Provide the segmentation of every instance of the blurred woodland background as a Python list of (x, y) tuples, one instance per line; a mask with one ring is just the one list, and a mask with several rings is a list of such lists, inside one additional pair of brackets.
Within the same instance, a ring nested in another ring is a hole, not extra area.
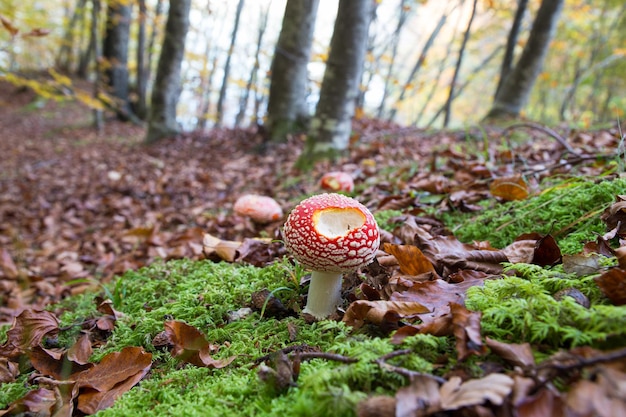
[[(551, 125), (562, 123), (583, 128), (622, 120), (626, 109), (626, 3), (622, 0), (438, 0), (351, 0), (175, 0), (4, 0), (0, 6), (0, 77), (18, 85), (27, 85), (45, 98), (76, 98), (94, 109), (98, 124), (98, 111), (114, 109), (118, 117), (135, 122), (149, 120), (148, 141), (183, 130), (265, 125), (272, 139), (280, 141), (285, 134), (310, 122), (315, 113), (319, 122), (325, 73), (335, 76), (330, 102), (343, 95), (343, 105), (329, 109), (338, 117), (372, 117), (421, 128), (460, 127), (481, 122), (488, 114), (518, 116)], [(507, 95), (505, 78), (524, 64), (519, 75), (508, 82), (514, 87), (499, 109), (496, 94)], [(330, 138), (319, 138), (338, 150), (345, 146), (334, 131)], [(93, 81), (97, 87), (80, 83), (79, 79)], [(355, 90), (350, 90), (350, 79), (356, 77)], [(331, 43), (337, 42), (334, 58)], [(352, 70), (343, 62), (352, 60)], [(337, 92), (339, 84), (348, 91)], [(281, 68), (280, 57), (288, 61)]]

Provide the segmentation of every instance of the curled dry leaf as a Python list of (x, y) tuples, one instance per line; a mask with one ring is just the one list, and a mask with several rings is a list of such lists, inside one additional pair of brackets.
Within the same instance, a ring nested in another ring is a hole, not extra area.
[(506, 201), (521, 200), (528, 198), (529, 194), (528, 185), (521, 176), (517, 175), (516, 176), (499, 178), (493, 180), (489, 187), (490, 192), (494, 197), (498, 197)]
[(398, 261), (400, 271), (404, 274), (415, 276), (425, 273), (436, 273), (432, 264), (424, 255), (418, 247), (411, 245), (397, 245), (389, 243), (384, 243), (382, 249), (384, 251), (394, 256)]
[(596, 278), (595, 281), (606, 297), (615, 305), (626, 305), (626, 270), (621, 268), (613, 268)]
[(179, 321), (169, 321), (164, 324), (165, 328), (165, 334), (169, 339), (173, 346), (172, 355), (177, 358), (185, 362), (201, 367), (223, 368), (232, 362), (235, 358), (235, 356), (220, 360), (216, 360), (211, 357), (211, 352), (217, 349), (208, 342), (203, 334), (196, 328)]
[(215, 256), (227, 262), (234, 262), (237, 255), (237, 252), (243, 242), (235, 241), (223, 240), (217, 237), (207, 233), (205, 233), (203, 237), (203, 250), (206, 257), (210, 259)]
[(47, 311), (35, 310), (28, 309), (19, 314), (14, 320), (12, 326), (7, 332), (7, 340), (0, 348), (0, 355), (11, 358), (23, 353), (27, 350), (40, 344), (44, 337), (58, 333), (59, 327), (59, 322), (55, 315)]
[(6, 358), (0, 356), (0, 384), (2, 384), (14, 381), (16, 377), (20, 374), (19, 370), (18, 363), (10, 361)]
[(86, 371), (79, 374), (76, 380), (80, 391), (78, 397), (78, 409), (87, 414), (93, 414), (111, 406), (117, 398), (137, 384), (147, 373), (150, 369), (152, 364), (152, 354), (145, 352), (141, 347), (126, 347), (119, 352), (115, 352), (107, 355), (98, 364)]
[(601, 219), (605, 222), (607, 226), (607, 230), (617, 229), (617, 234), (623, 237), (626, 233), (626, 195), (618, 195), (616, 198), (616, 202), (614, 203), (605, 210), (601, 216)]
[(0, 416), (9, 415), (7, 416), (30, 415), (43, 417), (52, 416), (57, 401), (56, 400), (55, 391), (45, 388), (39, 388), (28, 392), (22, 397), (10, 404), (6, 410), (0, 410)]
[(469, 380), (462, 383), (461, 378), (454, 376), (441, 386), (440, 392), (441, 406), (443, 410), (455, 410), (464, 407), (476, 405), (481, 405), (489, 402), (494, 405), (501, 405), (506, 397), (511, 393), (515, 381), (510, 377), (504, 374), (492, 373), (483, 378)]
[(505, 343), (486, 337), (486, 345), (490, 348), (492, 352), (496, 354), (506, 361), (515, 366), (519, 366), (525, 368), (535, 365), (534, 357), (532, 353), (532, 349), (529, 343), (518, 344), (514, 343)]
[(358, 328), (367, 322), (379, 325), (386, 323), (396, 322), (401, 318), (415, 317), (417, 315), (427, 313), (431, 310), (416, 302), (388, 301), (376, 301), (358, 300), (350, 304), (344, 316), (343, 321), (349, 325)]

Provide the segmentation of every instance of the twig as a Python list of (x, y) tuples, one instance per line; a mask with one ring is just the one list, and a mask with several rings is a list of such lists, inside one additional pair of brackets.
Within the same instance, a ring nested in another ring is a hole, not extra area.
[(524, 127), (534, 129), (542, 132), (552, 137), (556, 140), (569, 152), (576, 155), (580, 154), (568, 143), (566, 139), (561, 136), (554, 130), (548, 127), (533, 123), (529, 122), (524, 123), (520, 123), (509, 126), (503, 131), (503, 135), (509, 131), (519, 127)]
[(395, 357), (412, 353), (412, 350), (408, 349), (394, 351), (382, 356), (374, 361), (380, 367), (388, 371), (393, 372), (408, 378), (408, 379), (413, 380), (414, 378), (423, 376), (434, 380), (441, 384), (445, 383), (446, 379), (435, 375), (422, 373), (405, 368), (389, 364), (386, 361)]
[(312, 351), (308, 352), (296, 353), (300, 358), (302, 360), (307, 360), (319, 358), (334, 361), (345, 363), (355, 363), (359, 361), (359, 359), (350, 357), (343, 356), (343, 355), (325, 352), (319, 352)]
[(574, 355), (564, 358), (569, 363), (564, 363), (562, 359), (554, 361), (549, 360), (537, 366), (537, 370), (550, 369), (563, 373), (584, 368), (602, 363), (612, 362), (613, 361), (626, 358), (626, 347), (618, 350), (595, 356), (590, 358), (586, 358)]

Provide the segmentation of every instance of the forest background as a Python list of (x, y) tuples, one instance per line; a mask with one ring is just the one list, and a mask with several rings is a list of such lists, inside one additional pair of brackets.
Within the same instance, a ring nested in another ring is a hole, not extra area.
[[(359, 113), (418, 127), (459, 127), (478, 122), (488, 113), (497, 86), (507, 39), (518, 5), (516, 1), (496, 0), (475, 2), (476, 10), (472, 13), (473, 1), (431, 1), (383, 0), (378, 2), (370, 30), (358, 104)], [(179, 122), (187, 130), (217, 126), (245, 126), (263, 123), (268, 96), (271, 65), (285, 7), (285, 0), (231, 1), (195, 1), (191, 3), (190, 23), (181, 75), (181, 94), (177, 112)], [(626, 108), (626, 47), (626, 5), (620, 0), (590, 1), (568, 1), (564, 5), (555, 35), (523, 116), (547, 124), (563, 122), (581, 127), (614, 121), (622, 117)], [(53, 69), (60, 84), (68, 82), (59, 75), (71, 73), (93, 80), (93, 45), (90, 41), (93, 2), (84, 0), (26, 1), (6, 0), (0, 8), (4, 30), (0, 31), (0, 77), (14, 72), (24, 75)], [(168, 2), (154, 1), (139, 2), (142, 7), (132, 7), (128, 60), (131, 100), (135, 100), (141, 78), (147, 76), (147, 91), (151, 88), (163, 37)], [(338, 3), (334, 0), (322, 0), (319, 7), (308, 69), (309, 82), (306, 101), (312, 114), (318, 98)], [(539, 1), (529, 1), (514, 52), (519, 55), (525, 44)], [(106, 23), (106, 5), (100, 5), (99, 31), (103, 34)], [(147, 36), (147, 49), (137, 51), (137, 36)], [(452, 82), (456, 90), (449, 111), (446, 107)], [(462, 60), (458, 75), (454, 70), (461, 53)], [(465, 31), (469, 31), (466, 47), (462, 48)], [(68, 95), (68, 85), (58, 89)], [(88, 102), (87, 94), (77, 94)]]

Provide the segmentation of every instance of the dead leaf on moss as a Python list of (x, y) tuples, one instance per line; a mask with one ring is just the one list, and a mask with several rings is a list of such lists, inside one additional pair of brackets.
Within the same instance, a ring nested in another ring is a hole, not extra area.
[(87, 414), (92, 414), (111, 406), (117, 398), (137, 384), (147, 373), (152, 365), (152, 354), (145, 352), (141, 347), (126, 347), (119, 352), (115, 352), (107, 355), (97, 364), (88, 370), (79, 374), (76, 379), (80, 392), (78, 396), (78, 409)]
[(365, 322), (381, 325), (388, 323), (395, 323), (402, 318), (410, 318), (430, 311), (428, 308), (416, 302), (386, 301), (378, 301), (358, 300), (350, 304), (344, 316), (343, 321), (349, 325), (359, 329)]
[(10, 404), (6, 410), (0, 410), (0, 416), (8, 415), (12, 416), (27, 415), (32, 415), (42, 417), (52, 416), (57, 400), (54, 391), (46, 388), (39, 388), (30, 391), (22, 397)]
[(11, 358), (23, 353), (28, 349), (39, 345), (44, 338), (56, 334), (59, 329), (59, 322), (55, 315), (47, 311), (33, 310), (25, 310), (15, 318), (12, 326), (7, 332), (7, 340), (0, 348), (0, 355)]
[(613, 304), (618, 306), (626, 304), (626, 270), (619, 268), (612, 268), (595, 279), (595, 281), (604, 294)]
[(512, 378), (504, 374), (492, 373), (483, 378), (469, 380), (462, 383), (461, 378), (455, 376), (451, 377), (447, 382), (442, 385), (440, 390), (441, 406), (443, 410), (456, 410), (463, 407), (485, 404), (488, 402), (494, 405), (501, 405), (507, 396), (511, 393), (514, 383)]
[(531, 347), (529, 343), (518, 344), (514, 343), (505, 343), (486, 337), (486, 344), (491, 350), (494, 353), (512, 365), (527, 368), (535, 365), (535, 362)]
[(607, 230), (617, 229), (617, 234), (623, 238), (626, 237), (626, 195), (617, 195), (614, 203), (606, 209), (604, 211), (600, 217), (607, 225)]
[(215, 256), (227, 262), (234, 262), (237, 255), (237, 251), (243, 242), (223, 240), (208, 233), (205, 233), (203, 239), (203, 250), (206, 257), (210, 259)]
[(230, 364), (235, 358), (235, 356), (218, 360), (212, 358), (211, 353), (216, 351), (218, 347), (210, 344), (202, 333), (194, 327), (179, 321), (169, 321), (164, 324), (166, 337), (170, 340), (170, 344), (173, 345), (172, 354), (175, 357), (185, 362), (201, 367), (222, 368)]
[(6, 358), (0, 356), (0, 384), (2, 384), (14, 381), (16, 377), (20, 374), (19, 369), (18, 363), (10, 361)]

